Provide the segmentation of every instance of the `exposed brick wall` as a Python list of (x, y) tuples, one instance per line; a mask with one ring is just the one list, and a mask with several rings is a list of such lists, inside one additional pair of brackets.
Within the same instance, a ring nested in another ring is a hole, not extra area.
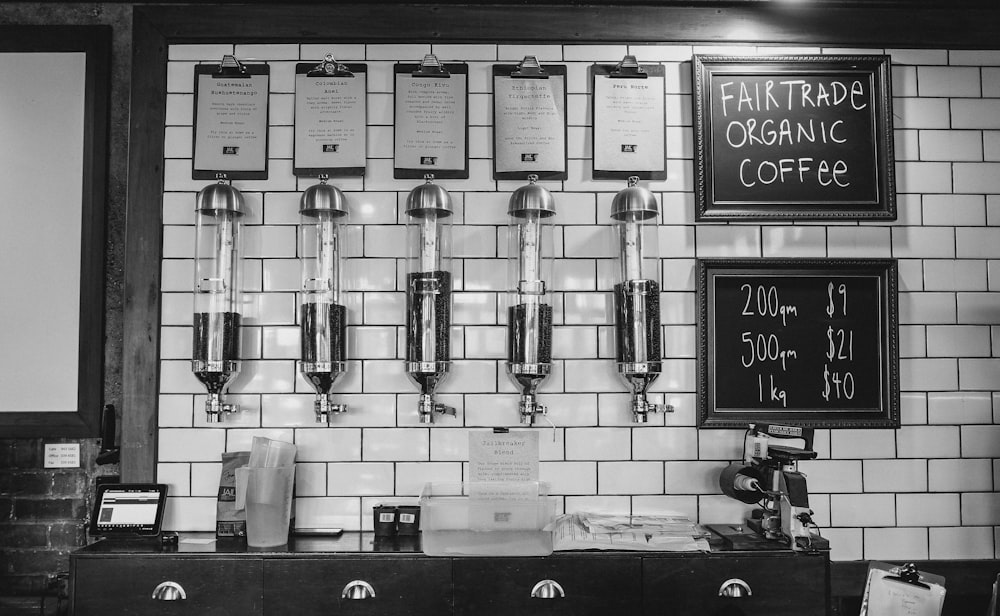
[(44, 469), (44, 443), (58, 442), (53, 439), (0, 439), (0, 596), (64, 597), (69, 564), (69, 552), (87, 543), (86, 526), (93, 500), (96, 476), (118, 473), (115, 465), (97, 466), (95, 460), (100, 447), (99, 439), (81, 439), (81, 468)]

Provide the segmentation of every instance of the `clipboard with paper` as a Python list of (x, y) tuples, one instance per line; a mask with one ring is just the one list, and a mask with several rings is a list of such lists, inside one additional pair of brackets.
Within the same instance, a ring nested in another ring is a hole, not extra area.
[(940, 616), (945, 598), (945, 579), (941, 576), (917, 571), (916, 567), (911, 563), (900, 566), (879, 562), (872, 562), (869, 567), (867, 581), (860, 611), (860, 616)]

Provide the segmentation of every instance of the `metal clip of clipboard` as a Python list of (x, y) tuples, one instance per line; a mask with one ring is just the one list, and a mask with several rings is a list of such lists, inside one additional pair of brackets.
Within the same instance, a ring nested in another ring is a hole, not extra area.
[(549, 75), (544, 68), (543, 69), (534, 55), (526, 55), (524, 58), (510, 74), (510, 78), (548, 79)]
[(443, 65), (434, 54), (426, 54), (421, 62), (419, 67), (410, 74), (414, 77), (425, 77), (450, 78), (451, 74), (447, 71)]
[(309, 77), (355, 77), (354, 73), (345, 65), (336, 61), (332, 53), (325, 54), (323, 61), (305, 74)]
[(638, 63), (635, 55), (626, 55), (608, 75), (612, 78), (633, 78), (644, 79), (648, 77), (647, 72)]
[(238, 60), (234, 55), (226, 54), (222, 58), (217, 71), (213, 73), (213, 77), (250, 77), (247, 67)]
[(907, 563), (896, 568), (890, 569), (890, 573), (895, 574), (887, 576), (883, 579), (897, 581), (927, 589), (931, 588), (928, 585), (920, 581), (920, 573), (917, 569), (914, 563)]

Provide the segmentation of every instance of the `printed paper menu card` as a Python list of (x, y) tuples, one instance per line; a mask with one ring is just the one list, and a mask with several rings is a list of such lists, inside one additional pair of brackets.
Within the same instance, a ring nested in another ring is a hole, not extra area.
[(437, 178), (468, 178), (467, 64), (447, 64), (436, 72), (423, 71), (420, 65), (398, 64), (395, 68), (394, 175), (395, 179), (422, 178), (428, 173)]
[(193, 179), (215, 179), (222, 172), (230, 179), (267, 179), (268, 106), (269, 94), (269, 67), (265, 65), (237, 65), (238, 69), (228, 70), (218, 65), (199, 65), (195, 67), (195, 95)]
[(303, 63), (296, 66), (295, 90), (294, 173), (298, 175), (315, 176), (322, 174), (332, 177), (364, 176), (366, 162), (366, 75), (366, 64), (337, 64), (333, 74), (316, 74), (315, 64)]

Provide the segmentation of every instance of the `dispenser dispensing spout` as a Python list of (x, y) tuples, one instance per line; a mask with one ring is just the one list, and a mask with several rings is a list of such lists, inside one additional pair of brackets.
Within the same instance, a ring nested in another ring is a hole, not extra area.
[(546, 408), (537, 401), (537, 389), (551, 372), (552, 326), (552, 308), (547, 281), (551, 279), (552, 255), (552, 231), (551, 218), (555, 215), (554, 199), (549, 191), (536, 184), (537, 176), (530, 175), (529, 184), (516, 190), (511, 196), (508, 212), (508, 276), (507, 373), (520, 390), (519, 415), (521, 424), (533, 425), (535, 416), (546, 413)]

